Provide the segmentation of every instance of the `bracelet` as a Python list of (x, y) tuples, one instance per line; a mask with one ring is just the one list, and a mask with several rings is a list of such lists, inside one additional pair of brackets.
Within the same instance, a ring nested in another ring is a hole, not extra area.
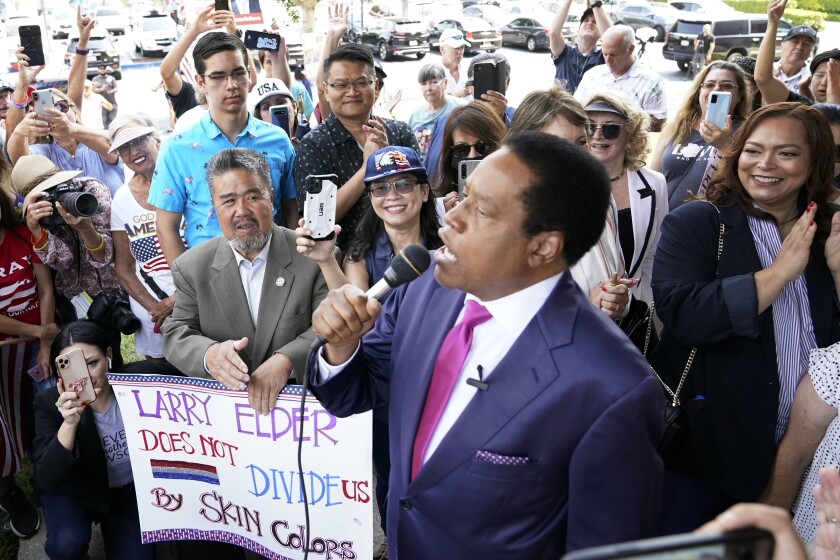
[(23, 102), (19, 103), (12, 97), (9, 98), (9, 101), (13, 107), (18, 108), (16, 109), (25, 110), (27, 107), (29, 102), (28, 95), (27, 98)]
[(81, 49), (77, 47), (75, 49), (75, 53), (78, 55), (87, 55), (90, 53), (90, 49)]
[(100, 242), (96, 247), (92, 248), (87, 246), (83, 239), (83, 244), (88, 251), (91, 252), (96, 252), (104, 248), (105, 242), (104, 235), (100, 234), (98, 234), (100, 238)]
[(40, 236), (36, 241), (30, 233), (30, 241), (33, 246), (37, 248), (45, 244), (45, 239), (47, 235), (46, 229), (42, 227)]

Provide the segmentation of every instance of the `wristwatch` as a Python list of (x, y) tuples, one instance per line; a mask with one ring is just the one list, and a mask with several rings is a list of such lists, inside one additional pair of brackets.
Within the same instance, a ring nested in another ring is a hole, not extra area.
[(597, 0), (597, 1), (591, 4), (590, 7), (591, 8), (593, 9), (600, 8), (603, 6), (603, 2), (601, 0)]

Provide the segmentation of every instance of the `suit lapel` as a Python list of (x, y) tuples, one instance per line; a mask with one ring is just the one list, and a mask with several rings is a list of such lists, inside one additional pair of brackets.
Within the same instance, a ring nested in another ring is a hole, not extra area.
[[(459, 291), (445, 289), (436, 283), (436, 288), (426, 302), (418, 304), (428, 309), (414, 333), (421, 333), (428, 344), (423, 345), (429, 350), (417, 353), (418, 359), (409, 366), (410, 372), (402, 378), (405, 386), (404, 394), (410, 396), (403, 401), (399, 426), (401, 431), (400, 439), (401, 445), (400, 456), (406, 458), (402, 463), (404, 469), (400, 475), (407, 481), (410, 477), (411, 460), (414, 441), (430, 384), (437, 355), (447, 334), (454, 324), (463, 307), (465, 294)], [(396, 366), (403, 370), (405, 366)]]
[(274, 225), (262, 287), (261, 297), (254, 343), (252, 349), (256, 368), (256, 361), (260, 360), (267, 352), (272, 340), (294, 281), (294, 274), (287, 268), (292, 262), (292, 256), (282, 229)]
[[(230, 322), (232, 332), (236, 332), (238, 337), (247, 336), (249, 340), (249, 348), (253, 346), (254, 334), (254, 327), (250, 318), (249, 308), (236, 261), (231, 247), (226, 239), (219, 238), (217, 248), (212, 267), (215, 272), (210, 279), (210, 285), (215, 299), (224, 320)], [(250, 352), (246, 350), (246, 354), (250, 357)]]
[(634, 238), (634, 246), (632, 263), (625, 263), (628, 276), (636, 276), (653, 233), (653, 227), (655, 218), (656, 200), (656, 193), (649, 185), (645, 185), (640, 176), (634, 172), (631, 176), (635, 175), (634, 182), (636, 186), (630, 187), (630, 205)]
[[(571, 343), (574, 324), (582, 299), (570, 274), (566, 273), (541, 309), (519, 337), (510, 350), (488, 377), (489, 389), (483, 392), (479, 390), (408, 488), (410, 494), (419, 493), (432, 486), (472, 457), (492, 437), (558, 378), (559, 372), (552, 356), (551, 349)], [(415, 433), (419, 418), (419, 414), (412, 427)], [(429, 386), (426, 381), (424, 393)]]

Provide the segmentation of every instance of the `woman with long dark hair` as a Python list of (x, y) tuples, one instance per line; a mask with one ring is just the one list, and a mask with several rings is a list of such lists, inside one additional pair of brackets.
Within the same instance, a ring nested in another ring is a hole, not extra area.
[(101, 525), (107, 559), (150, 560), (155, 557), (155, 544), (141, 544), (139, 516), (124, 425), (118, 404), (107, 378), (111, 365), (112, 351), (108, 336), (100, 327), (89, 321), (75, 321), (65, 326), (55, 338), (50, 355), (51, 364), (55, 364), (56, 358), (74, 350), (81, 350), (96, 398), (91, 403), (83, 402), (78, 393), (65, 386), (59, 376), (57, 386), (39, 394), (35, 401), (35, 436), (33, 466), (34, 480), (41, 493), (47, 533), (44, 549), (50, 559), (82, 559), (86, 557), (91, 535), (91, 524), (96, 521)]
[(840, 222), (829, 202), (834, 174), (835, 152), (830, 125), (816, 109), (796, 103), (780, 103), (763, 107), (748, 118), (735, 135), (702, 199), (682, 205), (665, 218), (654, 262), (652, 289), (663, 326), (661, 341), (650, 358), (653, 367), (678, 396), (686, 415), (686, 435), (667, 451), (663, 516), (666, 532), (682, 532), (709, 520), (737, 501), (755, 501), (768, 482), (775, 449), (786, 428), (796, 386), (808, 368), (809, 352), (840, 340)]

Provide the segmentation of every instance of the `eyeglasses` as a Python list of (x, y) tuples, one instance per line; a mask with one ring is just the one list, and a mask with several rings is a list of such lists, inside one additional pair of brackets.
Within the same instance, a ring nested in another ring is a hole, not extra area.
[(479, 155), (484, 156), (488, 155), (496, 149), (494, 144), (480, 140), (473, 144), (458, 143), (451, 146), (451, 150), (454, 155), (459, 158), (464, 158), (468, 156), (473, 147)]
[(235, 84), (243, 84), (247, 82), (249, 78), (249, 74), (247, 69), (240, 68), (230, 73), (216, 72), (209, 74), (204, 74), (203, 77), (207, 80), (210, 85), (219, 86), (227, 82), (228, 78), (231, 78)]
[(69, 102), (62, 100), (61, 100), (54, 103), (54, 108), (59, 111), (63, 113), (67, 113), (69, 111), (70, 107), (70, 106)]
[(325, 82), (326, 85), (340, 92), (345, 92), (352, 88), (357, 91), (362, 91), (369, 88), (374, 82), (374, 80), (365, 78), (350, 82), (343, 82), (345, 81), (331, 83)]
[(740, 88), (736, 83), (731, 81), (725, 81), (717, 82), (709, 80), (701, 83), (701, 88), (704, 89), (711, 90), (717, 88), (723, 91), (732, 91)]
[(419, 184), (415, 181), (403, 179), (392, 182), (377, 182), (370, 184), (369, 191), (373, 197), (380, 198), (387, 196), (389, 190), (393, 188), (397, 193), (403, 195), (411, 193)]
[(421, 87), (428, 87), (437, 88), (443, 82), (442, 78), (437, 80), (428, 80), (424, 82), (421, 83)]
[(590, 136), (594, 136), (597, 130), (601, 130), (604, 139), (610, 140), (618, 138), (624, 125), (620, 123), (607, 123), (600, 125), (590, 121), (587, 124), (589, 130)]
[(131, 148), (137, 148), (141, 147), (151, 138), (151, 134), (146, 134), (123, 144), (116, 149), (119, 154), (127, 153)]

